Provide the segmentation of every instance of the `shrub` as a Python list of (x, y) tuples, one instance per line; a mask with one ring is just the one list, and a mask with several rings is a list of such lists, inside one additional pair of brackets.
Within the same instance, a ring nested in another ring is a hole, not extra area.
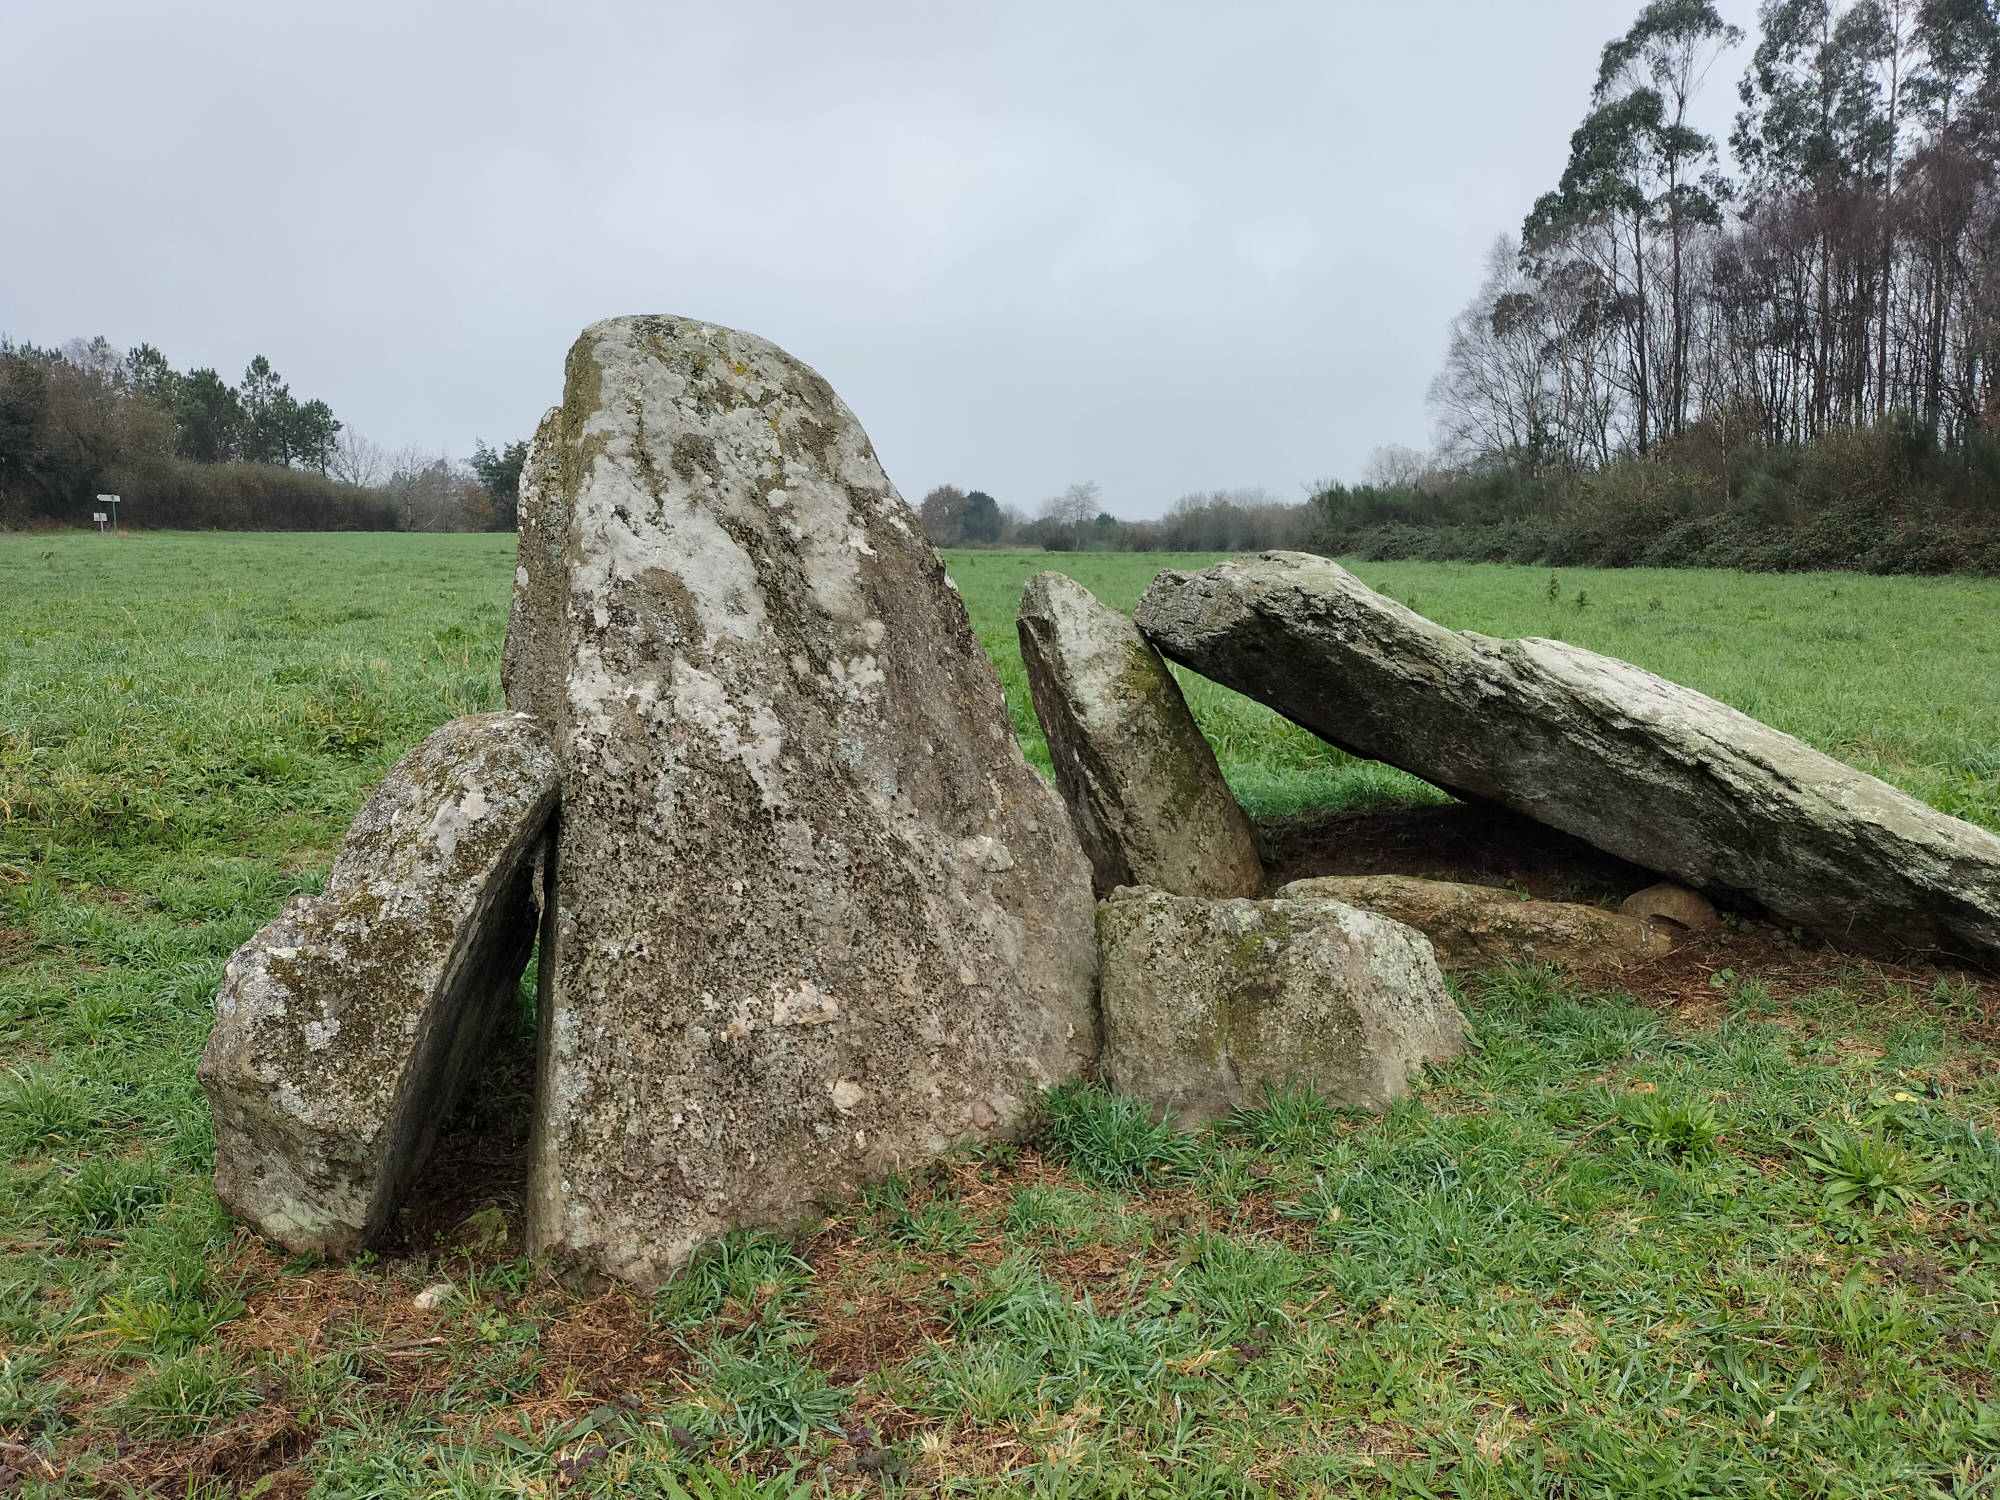
[(112, 470), (104, 482), (122, 497), (120, 522), (142, 528), (292, 531), (397, 530), (396, 509), (379, 494), (298, 470), (253, 464), (204, 464), (164, 458), (150, 458)]
[(1752, 441), (1725, 446), (1714, 431), (1698, 430), (1657, 449), (1649, 459), (1624, 458), (1596, 472), (1532, 477), (1488, 470), (1391, 489), (1329, 485), (1310, 502), (1318, 524), (1313, 544), (1320, 552), (1381, 560), (1500, 562), (1561, 567), (1699, 566), (1761, 571), (1851, 570), (1882, 573), (2000, 572), (2000, 436), (1975, 432), (1961, 451), (1944, 452), (1927, 436), (1893, 419), (1876, 427), (1831, 430), (1810, 445), (1788, 446)]

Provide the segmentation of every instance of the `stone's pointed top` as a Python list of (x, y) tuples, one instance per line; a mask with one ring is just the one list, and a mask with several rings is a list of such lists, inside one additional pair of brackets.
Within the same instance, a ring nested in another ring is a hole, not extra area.
[(792, 1227), (818, 1199), (919, 1161), (959, 1140), (1015, 1130), (1036, 1087), (1075, 1076), (1096, 1050), (1088, 868), (1052, 790), (1022, 760), (997, 680), (957, 595), (852, 414), (818, 375), (767, 341), (690, 319), (631, 316), (593, 325), (570, 352), (564, 400), (541, 424), (522, 475), (520, 566), (505, 660), (508, 701), (551, 726), (565, 783), (555, 918), (541, 958), (546, 1036), (528, 1205), (530, 1247), (573, 1253), (635, 1282), (658, 1282), (705, 1240), (738, 1226)]
[(1053, 571), (1036, 575), (1024, 589), (1017, 629), (1037, 715), (1048, 742), (1055, 774), (1100, 892), (1128, 884), (1147, 884), (1180, 894), (1217, 897), (1259, 894), (1264, 881), (1254, 830), (1235, 801), (1168, 668), (1127, 616), (1108, 608), (1072, 579)]
[[(830, 659), (812, 658), (813, 671), (836, 675), (856, 697), (876, 686), (866, 652), (871, 628), (859, 576), (883, 555), (866, 533), (878, 526), (941, 570), (853, 415), (819, 374), (757, 335), (670, 315), (635, 315), (604, 320), (586, 329), (569, 351), (564, 401), (545, 415), (524, 462), (521, 486), (535, 508), (522, 513), (516, 589), (502, 669), (508, 704), (555, 725), (570, 711), (563, 692), (593, 690), (573, 674), (560, 634), (568, 611), (581, 608), (598, 631), (611, 626), (608, 591), (649, 574), (673, 581), (671, 624), (679, 631), (747, 643), (775, 626), (765, 617), (775, 580), (758, 577), (764, 561), (778, 565), (787, 590), (849, 629), (855, 641), (819, 644)], [(555, 586), (572, 568), (586, 598)]]
[(1337, 565), (1302, 553), (1232, 559), (1198, 573), (1163, 573), (1138, 605), (1137, 624), (1165, 655), (1272, 707), (1351, 754), (1387, 762), (1449, 790), (1497, 802), (1685, 884), (1748, 897), (1786, 920), (1843, 942), (1880, 951), (1943, 950), (2000, 969), (2000, 837), (1943, 813), (1719, 702), (1626, 663), (1548, 639), (1495, 640), (1451, 631), (1376, 593)]

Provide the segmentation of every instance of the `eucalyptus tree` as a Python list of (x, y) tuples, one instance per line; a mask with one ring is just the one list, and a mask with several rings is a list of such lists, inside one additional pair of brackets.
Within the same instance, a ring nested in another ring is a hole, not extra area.
[(1524, 223), (1522, 241), (1525, 266), (1543, 281), (1580, 261), (1598, 273), (1603, 315), (1624, 331), (1628, 360), (1625, 388), (1632, 404), (1636, 447), (1644, 455), (1652, 436), (1651, 300), (1648, 278), (1649, 233), (1655, 218), (1653, 199), (1646, 192), (1647, 142), (1664, 120), (1661, 96), (1652, 89), (1637, 89), (1617, 99), (1595, 104), (1571, 138), (1570, 156), (1556, 190), (1539, 199)]
[(1940, 449), (1966, 452), (1969, 435), (2000, 429), (2000, 0), (1764, 0), (1731, 142), (1744, 186), (1741, 193), (1722, 177), (1715, 143), (1694, 126), (1696, 93), (1722, 53), (1741, 39), (1707, 0), (1653, 0), (1603, 52), (1559, 182), (1526, 216), (1518, 264), (1489, 280), (1455, 324), (1445, 369), (1432, 392), (1446, 442), (1463, 456), (1532, 469), (1603, 466), (1628, 448), (1643, 454), (1703, 422), (1705, 452), (1756, 430), (1769, 442), (1807, 442), (1835, 424), (1859, 424), (1906, 412)]
[(1793, 356), (1806, 364), (1808, 399), (1788, 437), (1811, 437), (1837, 416), (1850, 421), (1862, 414), (1875, 261), (1872, 236), (1855, 232), (1889, 157), (1887, 117), (1880, 106), (1881, 88), (1871, 65), (1877, 26), (1871, 3), (1839, 7), (1830, 0), (1766, 0), (1760, 11), (1761, 37), (1739, 91), (1743, 106), (1731, 143), (1751, 182), (1753, 212), (1806, 214), (1814, 228), (1813, 307), (1794, 324), (1803, 336)]
[(1710, 0), (1651, 0), (1624, 35), (1604, 47), (1592, 99), (1599, 103), (1651, 95), (1659, 100), (1638, 144), (1646, 173), (1639, 190), (1649, 193), (1653, 217), (1664, 224), (1670, 255), (1668, 294), (1668, 346), (1661, 390), (1662, 426), (1673, 436), (1684, 430), (1688, 406), (1688, 347), (1691, 328), (1688, 241), (1692, 230), (1719, 227), (1732, 187), (1720, 174), (1715, 140), (1689, 123), (1689, 110), (1719, 55), (1742, 42), (1743, 32), (1724, 21)]
[[(1692, 323), (1688, 241), (1696, 228), (1719, 226), (1730, 187), (1719, 175), (1716, 142), (1689, 123), (1690, 107), (1719, 54), (1743, 40), (1741, 32), (1725, 22), (1709, 0), (1651, 0), (1624, 33), (1603, 47), (1588, 114), (1571, 138), (1571, 153), (1557, 188), (1537, 202), (1524, 227), (1524, 244), (1545, 275), (1554, 266), (1547, 253), (1554, 247), (1582, 248), (1592, 227), (1609, 235), (1596, 262), (1610, 294), (1602, 306), (1626, 330), (1635, 445), (1644, 454), (1656, 434), (1677, 435), (1684, 429), (1689, 405), (1689, 342)], [(1667, 263), (1664, 316), (1656, 315), (1652, 265), (1656, 236), (1664, 236)], [(1653, 324), (1662, 323), (1664, 359), (1655, 359)]]
[[(1983, 404), (1968, 359), (1981, 341), (1974, 322), (1983, 300), (1977, 294), (1977, 267), (1982, 258), (1976, 251), (1982, 195), (1990, 208), (1996, 159), (2000, 157), (2000, 18), (1993, 0), (1920, 0), (1914, 17), (1918, 60), (1905, 88), (1909, 109), (1923, 135), (1911, 159), (1905, 229), (1918, 252), (1922, 287), (1915, 300), (1919, 310), (1907, 337), (1914, 349), (1910, 399), (1925, 424), (1935, 430), (1976, 419)], [(1947, 410), (1947, 364), (1954, 341), (1963, 346), (1955, 410)]]

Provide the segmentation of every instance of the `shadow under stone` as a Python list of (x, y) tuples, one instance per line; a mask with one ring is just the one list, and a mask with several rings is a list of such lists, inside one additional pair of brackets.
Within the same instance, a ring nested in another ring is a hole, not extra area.
[(1260, 821), (1269, 889), (1295, 880), (1325, 876), (1399, 875), (1517, 889), (1540, 899), (1612, 906), (1662, 878), (1604, 852), (1579, 839), (1493, 804), (1456, 803), (1293, 815)]
[(428, 1157), (405, 1191), (391, 1231), (380, 1248), (384, 1254), (417, 1254), (444, 1249), (503, 1250), (495, 1232), (505, 1228), (504, 1253), (521, 1254), (524, 1244), (522, 1209), (525, 1199), (537, 1061), (535, 966), (532, 962), (497, 1025), (485, 1055), (459, 1102), (440, 1128)]

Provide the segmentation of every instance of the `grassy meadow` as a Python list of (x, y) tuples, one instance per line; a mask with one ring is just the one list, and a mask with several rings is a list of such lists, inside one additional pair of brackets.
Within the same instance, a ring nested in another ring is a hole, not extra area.
[[(1381, 1119), (1289, 1096), (1201, 1137), (1171, 1138), (1090, 1088), (1053, 1096), (1041, 1137), (888, 1183), (794, 1239), (738, 1237), (655, 1297), (560, 1279), (516, 1256), (518, 1197), (503, 1184), (462, 1218), (348, 1268), (279, 1257), (232, 1228), (208, 1192), (209, 1124), (193, 1071), (224, 960), (295, 891), (314, 889), (364, 792), (400, 753), (449, 716), (496, 706), (513, 540), (499, 536), (0, 535), (0, 1494), (348, 1497), (957, 1495), (1110, 1496), (1991, 1496), (2000, 1493), (2000, 1040), (1990, 983), (1811, 953), (1753, 970), (1720, 949), (1686, 993), (1585, 990), (1539, 970), (1478, 975), (1460, 986), (1480, 1044)], [(1556, 636), (1636, 661), (1753, 713), (1958, 815), (2000, 828), (2000, 581), (1362, 563), (1361, 577), (1454, 628)], [(1263, 816), (1435, 796), (1400, 774), (1350, 760), (1234, 694), (1191, 680), (1190, 699), (1244, 803)], [(1210, 558), (960, 552), (947, 559), (1005, 686), (1026, 750), (1044, 765), (1011, 625), (1021, 584), (1050, 565), (1128, 608), (1157, 569)], [(474, 1105), (503, 1116), (509, 1078), (497, 1065)], [(411, 1298), (442, 1282), (453, 1290), (432, 1312)], [(518, 1070), (525, 1025), (502, 1038)]]

